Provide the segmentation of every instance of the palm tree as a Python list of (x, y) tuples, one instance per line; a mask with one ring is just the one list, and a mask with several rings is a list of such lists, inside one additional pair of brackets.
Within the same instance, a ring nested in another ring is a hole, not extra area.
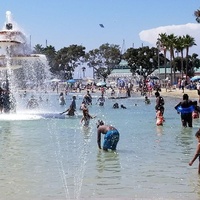
[(188, 67), (188, 62), (189, 48), (195, 45), (196, 45), (195, 40), (194, 38), (187, 34), (186, 36), (183, 36), (184, 45), (186, 49), (186, 79), (187, 81)]
[[(172, 64), (172, 60), (173, 62), (175, 55), (174, 57), (174, 53), (175, 45), (177, 40), (177, 36), (173, 35), (175, 34), (170, 34), (169, 36), (168, 34), (167, 41), (170, 53), (170, 58), (171, 74), (171, 84), (175, 82), (175, 65)], [(174, 72), (174, 76), (172, 76), (172, 72)]]
[(165, 33), (161, 33), (160, 35), (159, 33), (159, 38), (157, 40), (160, 44), (160, 49), (162, 49), (164, 54), (164, 59), (165, 73), (165, 80), (166, 78), (166, 72), (167, 60), (166, 56), (167, 52), (167, 47), (168, 49), (167, 44), (167, 34)]
[(194, 14), (196, 18), (196, 20), (199, 24), (200, 22), (200, 10), (198, 8), (195, 12), (194, 10)]
[(181, 53), (181, 78), (183, 78), (183, 51), (185, 47), (184, 44), (184, 38), (180, 36), (177, 38), (176, 44), (175, 42), (175, 47), (177, 51)]

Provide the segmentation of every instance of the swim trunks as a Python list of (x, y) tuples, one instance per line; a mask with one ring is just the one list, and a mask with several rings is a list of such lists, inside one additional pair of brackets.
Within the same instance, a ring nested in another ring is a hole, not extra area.
[(119, 132), (116, 130), (110, 130), (105, 134), (104, 138), (103, 149), (105, 150), (109, 149), (114, 150), (116, 150), (116, 147), (119, 140)]

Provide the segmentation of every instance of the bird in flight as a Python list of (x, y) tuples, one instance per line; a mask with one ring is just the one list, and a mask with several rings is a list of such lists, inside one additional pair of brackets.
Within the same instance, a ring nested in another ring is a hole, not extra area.
[(103, 28), (104, 28), (104, 25), (103, 24), (99, 24), (100, 27)]

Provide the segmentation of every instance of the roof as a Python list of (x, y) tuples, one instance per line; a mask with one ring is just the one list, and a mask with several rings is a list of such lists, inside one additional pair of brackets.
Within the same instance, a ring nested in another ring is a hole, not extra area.
[(120, 64), (119, 62), (119, 66), (128, 66), (128, 62), (124, 60), (121, 60)]
[(114, 73), (131, 73), (130, 69), (113, 69), (111, 73), (111, 74)]
[(131, 74), (130, 69), (114, 69), (108, 77), (128, 77), (132, 76), (132, 72)]

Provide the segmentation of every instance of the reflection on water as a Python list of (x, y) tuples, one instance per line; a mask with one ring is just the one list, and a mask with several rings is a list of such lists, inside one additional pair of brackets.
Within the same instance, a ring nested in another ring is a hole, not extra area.
[[(174, 199), (183, 199), (192, 200), (200, 198), (200, 180), (197, 174), (198, 161), (195, 162), (192, 167), (187, 166), (195, 151), (197, 143), (194, 135), (199, 127), (199, 121), (195, 119), (193, 128), (182, 128), (180, 118), (174, 109), (177, 102), (172, 99), (166, 99), (165, 124), (157, 128), (155, 119), (154, 100), (152, 97), (150, 105), (145, 105), (142, 96), (129, 99), (117, 100), (119, 104), (125, 105), (128, 109), (112, 109), (112, 105), (116, 100), (106, 100), (104, 108), (94, 105), (89, 108), (91, 115), (97, 115), (96, 119), (91, 120), (89, 128), (80, 127), (80, 118), (66, 119), (50, 119), (2, 120), (0, 126), (0, 164), (1, 178), (0, 185), (1, 199), (11, 200), (18, 199), (25, 199), (34, 200), (39, 199), (50, 200), (57, 199), (61, 200), (72, 199)], [(120, 139), (116, 152), (105, 152), (98, 149), (97, 143), (96, 122), (99, 118), (116, 127), (120, 133)], [(58, 106), (54, 105), (53, 112), (60, 113), (64, 109)], [(49, 104), (57, 101), (54, 95), (52, 102), (49, 96)], [(81, 102), (81, 98), (77, 100), (77, 107)]]

